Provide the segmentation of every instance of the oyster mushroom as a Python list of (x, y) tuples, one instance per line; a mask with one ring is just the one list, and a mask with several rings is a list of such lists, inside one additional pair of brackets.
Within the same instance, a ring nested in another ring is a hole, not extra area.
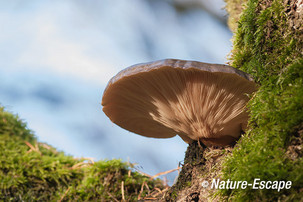
[(233, 144), (240, 136), (242, 131), (246, 129), (248, 118), (248, 113), (245, 108), (249, 99), (248, 95), (256, 91), (256, 86), (251, 77), (246, 73), (226, 65), (204, 63), (200, 62), (171, 59), (166, 59), (152, 62), (134, 65), (125, 69), (120, 72), (110, 80), (104, 92), (102, 100), (103, 111), (110, 119), (114, 123), (127, 130), (146, 137), (163, 138), (169, 138), (178, 135), (187, 143), (198, 140), (208, 146), (223, 146)]

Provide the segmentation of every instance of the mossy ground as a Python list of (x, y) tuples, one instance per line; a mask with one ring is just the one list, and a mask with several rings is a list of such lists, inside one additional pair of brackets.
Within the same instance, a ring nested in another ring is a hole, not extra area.
[(133, 171), (130, 164), (121, 162), (120, 160), (107, 160), (95, 162), (85, 159), (76, 159), (61, 152), (46, 144), (38, 142), (31, 131), (27, 129), (26, 124), (16, 116), (6, 111), (0, 107), (0, 201), (119, 201), (125, 199), (125, 201), (132, 201), (145, 198), (147, 196), (156, 196), (164, 187), (160, 180), (151, 180), (147, 177)]
[(292, 188), (279, 191), (262, 189), (254, 190), (250, 188), (230, 190), (222, 190), (221, 194), (233, 201), (266, 201), (279, 200), (298, 201), (303, 199), (303, 165), (302, 152), (303, 146), (302, 142), (303, 102), (303, 11), (297, 1), (265, 0), (249, 0), (240, 18), (234, 38), (234, 46), (230, 60), (231, 65), (252, 75), (260, 87), (249, 103), (249, 110), (251, 115), (250, 124), (250, 130), (241, 139), (232, 153), (224, 164), (223, 175), (225, 180), (229, 179), (236, 181), (245, 180), (252, 183), (255, 177), (265, 181), (273, 181), (277, 180), (292, 181)]

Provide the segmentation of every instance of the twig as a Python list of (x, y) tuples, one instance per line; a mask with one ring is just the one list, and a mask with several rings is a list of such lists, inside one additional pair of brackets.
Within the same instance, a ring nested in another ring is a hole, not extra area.
[(167, 174), (175, 171), (181, 169), (181, 167), (178, 167), (178, 168), (166, 171), (162, 172), (159, 173), (149, 178), (151, 179), (151, 180), (159, 176)]
[(90, 157), (82, 157), (80, 158), (74, 158), (77, 160), (86, 160), (90, 161), (90, 164), (94, 164), (95, 162), (94, 163), (94, 158)]
[(138, 196), (138, 200), (141, 200), (141, 194), (143, 193), (144, 187), (144, 186), (146, 182), (144, 181), (141, 186), (141, 188), (140, 192)]
[(150, 178), (154, 177), (141, 171), (137, 169), (136, 171), (143, 175), (148, 177)]
[(26, 145), (30, 147), (30, 150), (26, 152), (29, 153), (32, 151), (37, 152), (41, 155), (42, 155), (40, 151), (37, 143), (34, 145), (36, 146), (34, 146), (28, 142), (26, 141), (24, 141)]
[(68, 187), (68, 188), (62, 196), (58, 202), (61, 202), (67, 194), (70, 189), (70, 187)]
[[(94, 162), (93, 158), (89, 157), (83, 158), (83, 157), (81, 158), (74, 158), (77, 160), (82, 160), (81, 162), (77, 163), (70, 168), (72, 169), (77, 169), (90, 166), (94, 164)], [(88, 162), (82, 162), (85, 160), (90, 161)]]
[(145, 183), (145, 186), (148, 191), (148, 195), (150, 192), (150, 190), (147, 183)]
[(168, 180), (166, 176), (164, 176), (163, 179), (163, 183), (165, 187), (168, 186)]
[(59, 152), (57, 151), (55, 151), (57, 150), (48, 145), (44, 143), (39, 143), (39, 145), (46, 149), (51, 151), (52, 152), (56, 154)]
[(108, 195), (117, 202), (118, 202), (120, 201), (116, 199), (113, 195), (108, 192), (107, 193)]
[(82, 169), (80, 168), (91, 166), (91, 164), (83, 162), (80, 162), (76, 164), (71, 167), (72, 171), (74, 169)]
[(123, 201), (125, 201), (124, 188), (124, 181), (122, 181), (121, 184), (122, 200)]
[(170, 188), (168, 187), (164, 188), (166, 189), (160, 190), (159, 188), (155, 188), (155, 190), (158, 192), (154, 194), (152, 194), (152, 197), (156, 197), (164, 192), (165, 192)]
[(156, 200), (158, 198), (150, 197), (146, 197), (143, 199), (150, 200)]

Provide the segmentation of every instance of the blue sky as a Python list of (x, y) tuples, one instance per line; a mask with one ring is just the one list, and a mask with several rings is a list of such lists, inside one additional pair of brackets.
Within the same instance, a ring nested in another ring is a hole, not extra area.
[(111, 123), (104, 114), (100, 105), (103, 91), (109, 79), (121, 70), (133, 64), (168, 58), (175, 58), (214, 63), (223, 63), (227, 61), (226, 57), (231, 49), (231, 39), (232, 35), (228, 28), (208, 14), (199, 9), (193, 9), (179, 13), (175, 8), (165, 1), (131, 0), (127, 1), (119, 0), (88, 1), (72, 0), (61, 1), (57, 0), (41, 1), (36, 0), (26, 1), (16, 0), (6, 1), (2, 0), (0, 10), (0, 103), (10, 111), (17, 113), (28, 123), (28, 127), (34, 131), (40, 141), (46, 142), (57, 148), (77, 157), (92, 157), (96, 159), (105, 159), (120, 158), (125, 161), (129, 160), (139, 164), (142, 170), (152, 175), (162, 171), (176, 168), (179, 162), (183, 160), (185, 150), (187, 145), (178, 137), (170, 139), (161, 140), (142, 137), (126, 131)]

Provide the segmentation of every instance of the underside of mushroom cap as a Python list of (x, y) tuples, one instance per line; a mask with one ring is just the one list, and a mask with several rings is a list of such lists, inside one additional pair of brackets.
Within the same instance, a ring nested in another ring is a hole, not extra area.
[(218, 145), (222, 146), (232, 144), (240, 135), (247, 125), (248, 115), (245, 109), (246, 104), (250, 98), (247, 96), (256, 90), (256, 86), (249, 75), (241, 71), (226, 65), (209, 64), (200, 62), (168, 59), (144, 64), (134, 65), (120, 72), (114, 77), (110, 81), (104, 92), (102, 103), (105, 114), (115, 123), (121, 127), (130, 131), (147, 137), (164, 138), (172, 137), (178, 134), (184, 141), (199, 140), (208, 145)]

